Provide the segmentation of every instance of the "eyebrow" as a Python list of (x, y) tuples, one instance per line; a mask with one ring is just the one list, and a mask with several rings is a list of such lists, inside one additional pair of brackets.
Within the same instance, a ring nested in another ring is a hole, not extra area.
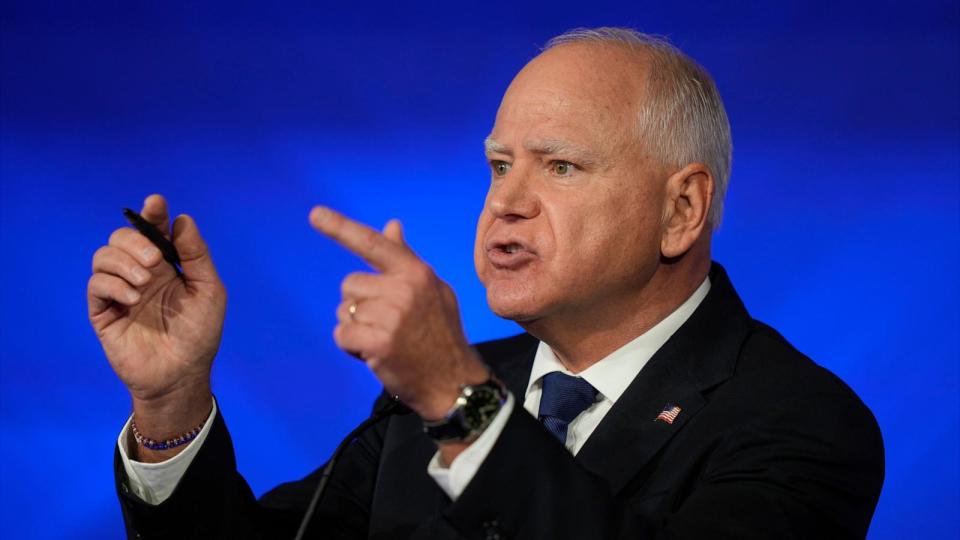
[(507, 146), (503, 144), (488, 136), (484, 141), (484, 149), (487, 154), (498, 153), (512, 155)]
[[(524, 141), (524, 149), (535, 154), (542, 155), (564, 154), (569, 156), (583, 166), (594, 165), (601, 161), (600, 157), (595, 153), (577, 145), (561, 139), (541, 139)], [(504, 154), (513, 157), (513, 152), (510, 147), (488, 136), (484, 141), (485, 150), (487, 155), (494, 153)]]

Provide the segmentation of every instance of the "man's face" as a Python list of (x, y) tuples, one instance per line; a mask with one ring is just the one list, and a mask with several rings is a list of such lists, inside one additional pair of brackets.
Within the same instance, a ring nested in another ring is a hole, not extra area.
[(492, 310), (503, 318), (531, 322), (554, 316), (589, 315), (615, 299), (642, 298), (643, 289), (656, 269), (660, 254), (661, 218), (664, 211), (664, 182), (670, 171), (647, 157), (636, 133), (639, 105), (644, 95), (644, 60), (617, 48), (578, 44), (555, 47), (536, 58), (519, 73), (506, 92), (487, 143), (487, 154), (492, 171), (490, 188), (478, 223), (474, 262)]

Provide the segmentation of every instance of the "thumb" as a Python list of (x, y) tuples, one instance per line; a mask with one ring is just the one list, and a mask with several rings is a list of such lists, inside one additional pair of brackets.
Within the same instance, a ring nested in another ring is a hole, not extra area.
[(401, 222), (396, 219), (392, 219), (383, 227), (383, 234), (387, 239), (407, 247), (407, 245), (403, 235), (403, 230)]
[(185, 279), (192, 281), (217, 281), (218, 277), (206, 243), (201, 236), (198, 228), (193, 218), (184, 214), (176, 218), (173, 225), (172, 241), (179, 255)]

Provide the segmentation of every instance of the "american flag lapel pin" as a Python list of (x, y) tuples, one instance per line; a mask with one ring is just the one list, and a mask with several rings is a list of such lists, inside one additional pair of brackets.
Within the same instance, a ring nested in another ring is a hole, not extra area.
[(667, 403), (662, 410), (653, 421), (661, 421), (672, 425), (681, 411), (681, 407), (672, 403)]

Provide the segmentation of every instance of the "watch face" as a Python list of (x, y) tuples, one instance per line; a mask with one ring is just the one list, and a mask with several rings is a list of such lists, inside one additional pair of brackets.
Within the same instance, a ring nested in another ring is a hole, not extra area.
[(484, 385), (473, 387), (473, 391), (467, 400), (467, 404), (463, 410), (465, 423), (471, 430), (485, 427), (501, 408), (501, 400), (499, 394), (494, 388)]
[(501, 408), (506, 398), (506, 391), (498, 381), (493, 379), (483, 384), (464, 387), (454, 407), (443, 420), (423, 423), (424, 432), (438, 442), (454, 440), (471, 440), (483, 432)]

